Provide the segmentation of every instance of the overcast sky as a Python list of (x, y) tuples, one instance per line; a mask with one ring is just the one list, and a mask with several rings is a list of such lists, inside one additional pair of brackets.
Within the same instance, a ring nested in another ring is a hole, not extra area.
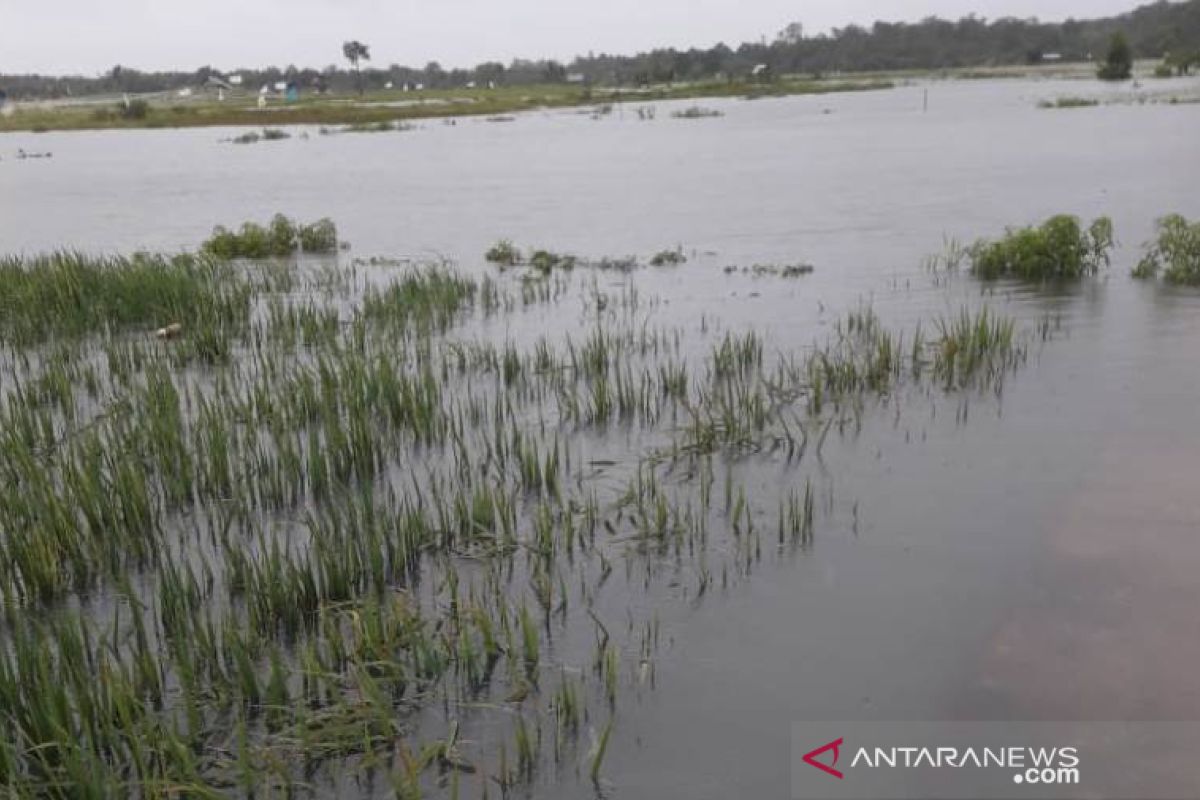
[(486, 60), (510, 61), (514, 57), (551, 57), (563, 60), (589, 51), (627, 54), (657, 46), (708, 47), (720, 41), (732, 45), (773, 35), (791, 21), (800, 21), (810, 33), (878, 19), (914, 21), (931, 14), (955, 18), (971, 13), (988, 18), (1037, 16), (1044, 20), (1105, 16), (1130, 10), (1137, 0), (187, 0), (0, 0), (0, 73), (26, 72), (94, 74), (118, 64), (144, 69), (257, 66), (322, 66), (340, 61), (341, 41), (354, 37), (369, 44), (375, 67), (396, 63), (419, 66), (436, 59), (444, 66), (470, 66)]

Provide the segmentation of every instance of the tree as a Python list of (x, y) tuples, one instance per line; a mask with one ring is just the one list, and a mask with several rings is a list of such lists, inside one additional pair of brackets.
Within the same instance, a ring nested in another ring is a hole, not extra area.
[(1121, 32), (1113, 33), (1105, 62), (1100, 67), (1097, 74), (1101, 80), (1118, 81), (1130, 78), (1132, 70), (1132, 55), (1130, 47), (1125, 37)]
[(368, 46), (356, 40), (352, 40), (343, 43), (343, 53), (345, 58), (350, 62), (356, 73), (356, 79), (358, 91), (361, 96), (364, 92), (360, 63), (361, 60), (370, 60), (369, 50)]

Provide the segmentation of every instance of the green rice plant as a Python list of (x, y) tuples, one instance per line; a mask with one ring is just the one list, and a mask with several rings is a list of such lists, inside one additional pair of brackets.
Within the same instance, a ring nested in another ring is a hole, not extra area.
[(430, 266), (409, 271), (383, 289), (370, 288), (363, 297), (361, 315), (367, 322), (403, 327), (445, 329), (456, 316), (473, 302), (480, 288), (478, 283), (442, 266)]
[(1012, 277), (1031, 280), (1075, 279), (1094, 274), (1109, 263), (1109, 251), (1113, 244), (1112, 223), (1107, 217), (1097, 218), (1086, 231), (1082, 231), (1078, 218), (1067, 215), (1057, 215), (1038, 226), (1009, 230), (1003, 238), (995, 241), (981, 240), (971, 247), (969, 254), (972, 274), (985, 279)]
[(607, 749), (614, 722), (614, 718), (610, 717), (595, 743), (590, 760), (589, 777), (594, 785), (599, 785), (599, 775)]
[(1191, 224), (1180, 214), (1171, 214), (1157, 221), (1157, 237), (1133, 271), (1134, 278), (1154, 278), (1160, 274), (1167, 283), (1190, 285), (1200, 285), (1200, 221)]
[(132, 257), (92, 257), (66, 251), (32, 258), (10, 257), (0, 260), (0, 340), (25, 346), (55, 336), (76, 337), (109, 329), (118, 330), (136, 327), (152, 330), (171, 323), (180, 322), (185, 336), (204, 330), (244, 326), (249, 319), (251, 288), (247, 281), (231, 269), (209, 258), (187, 255), (169, 257), (140, 254)]
[(956, 318), (937, 320), (938, 338), (931, 344), (934, 349), (934, 373), (942, 378), (948, 386), (963, 386), (969, 380), (982, 375), (987, 385), (1024, 360), (1026, 348), (1016, 340), (1014, 320), (998, 316), (985, 307), (975, 314), (964, 308)]

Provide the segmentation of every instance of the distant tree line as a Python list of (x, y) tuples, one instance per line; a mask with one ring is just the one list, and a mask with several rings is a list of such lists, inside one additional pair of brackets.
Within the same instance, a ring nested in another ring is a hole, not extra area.
[(809, 37), (799, 22), (787, 26), (774, 40), (731, 47), (721, 43), (709, 49), (660, 49), (632, 56), (589, 54), (566, 64), (550, 60), (516, 60), (511, 63), (486, 62), (470, 69), (447, 69), (433, 61), (421, 68), (398, 65), (360, 69), (359, 59), (351, 59), (350, 70), (331, 65), (321, 70), (295, 67), (219, 71), (207, 66), (193, 72), (144, 72), (118, 65), (101, 76), (0, 75), (0, 85), (13, 99), (44, 98), (103, 93), (136, 93), (166, 91), (205, 85), (211, 76), (241, 75), (244, 89), (255, 91), (259, 86), (294, 81), (300, 88), (347, 92), (359, 89), (376, 90), (388, 85), (438, 88), (580, 81), (591, 84), (629, 86), (663, 82), (746, 77), (759, 65), (766, 65), (770, 74), (823, 74), (855, 71), (950, 68), (1035, 63), (1052, 53), (1067, 61), (1103, 61), (1115, 34), (1122, 34), (1134, 58), (1160, 58), (1183, 67), (1200, 62), (1200, 0), (1173, 3), (1161, 0), (1116, 17), (1048, 23), (1032, 19), (1003, 18), (989, 21), (970, 15), (955, 22), (931, 17), (914, 24), (878, 22), (869, 27), (852, 25)]

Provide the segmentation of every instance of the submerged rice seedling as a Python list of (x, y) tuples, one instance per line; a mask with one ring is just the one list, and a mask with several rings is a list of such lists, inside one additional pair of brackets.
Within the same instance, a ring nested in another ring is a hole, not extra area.
[(169, 257), (140, 254), (132, 257), (90, 257), (77, 253), (63, 252), (30, 258), (10, 257), (0, 260), (0, 339), (23, 346), (55, 336), (76, 336), (137, 327), (151, 331), (177, 321), (190, 331), (242, 325), (248, 320), (251, 290), (247, 281), (225, 265), (206, 257), (185, 255)]

